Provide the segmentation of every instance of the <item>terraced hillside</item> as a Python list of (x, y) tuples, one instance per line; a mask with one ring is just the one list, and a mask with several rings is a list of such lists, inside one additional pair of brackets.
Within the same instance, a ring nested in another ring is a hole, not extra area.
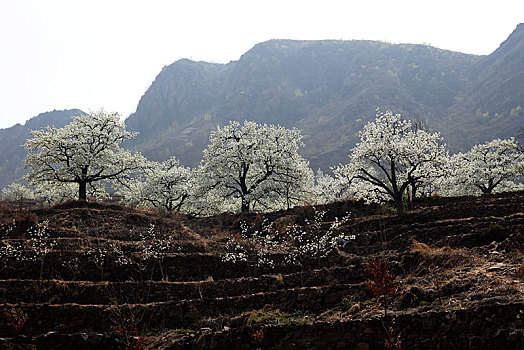
[[(109, 204), (71, 202), (50, 208), (20, 209), (1, 206), (0, 289), (0, 347), (8, 349), (98, 349), (121, 348), (172, 349), (375, 349), (392, 348), (417, 349), (524, 348), (524, 191), (482, 197), (434, 198), (419, 202), (416, 209), (399, 218), (387, 208), (371, 207), (349, 201), (315, 207), (309, 206), (268, 214), (225, 214), (208, 218), (193, 218), (180, 215), (138, 210)], [(387, 272), (395, 277), (389, 293), (378, 301), (370, 287), (378, 278), (370, 282), (369, 262), (387, 262)]]

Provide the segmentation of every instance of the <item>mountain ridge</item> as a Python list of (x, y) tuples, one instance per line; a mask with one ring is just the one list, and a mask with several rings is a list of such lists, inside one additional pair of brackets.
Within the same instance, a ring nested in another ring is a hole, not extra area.
[[(467, 88), (469, 71), (485, 57), (455, 52), (417, 44), (391, 44), (375, 41), (355, 40), (351, 41), (329, 40), (287, 40), (273, 39), (256, 45), (235, 61), (225, 64), (213, 64), (183, 60), (177, 61), (162, 70), (142, 98), (135, 113), (125, 121), (131, 130), (142, 131), (153, 115), (163, 114), (162, 123), (156, 127), (158, 139), (152, 143), (147, 133), (140, 136), (130, 145), (152, 159), (161, 160), (173, 153), (185, 164), (194, 166), (200, 161), (202, 149), (207, 145), (207, 133), (214, 127), (230, 120), (252, 120), (264, 123), (277, 123), (287, 127), (297, 127), (303, 131), (306, 147), (303, 152), (310, 160), (314, 168), (320, 167), (326, 169), (346, 160), (349, 149), (356, 143), (358, 131), (364, 124), (374, 118), (376, 108), (391, 109), (409, 118), (416, 117), (427, 119), (436, 131), (448, 122), (436, 121), (435, 115), (447, 114)], [(178, 98), (190, 94), (190, 98), (182, 98), (185, 104), (178, 103)], [(186, 83), (181, 91), (176, 90), (182, 81)], [(198, 108), (189, 108), (199, 100)], [(155, 91), (162, 91), (163, 95), (155, 95)]]
[[(271, 123), (302, 130), (305, 146), (301, 153), (309, 160), (312, 168), (329, 171), (330, 167), (347, 161), (349, 150), (358, 140), (358, 133), (367, 122), (374, 120), (376, 109), (386, 110), (390, 109), (408, 119), (416, 118), (427, 122), (431, 131), (439, 131), (452, 152), (468, 150), (472, 145), (493, 139), (515, 136), (524, 123), (524, 24), (519, 24), (507, 39), (490, 55), (472, 55), (419, 44), (396, 44), (367, 40), (303, 40), (273, 39), (257, 44), (238, 59), (225, 64), (181, 59), (163, 68), (140, 99), (136, 111), (125, 120), (129, 130), (141, 132), (137, 138), (124, 145), (152, 160), (161, 161), (174, 155), (186, 166), (197, 166), (202, 158), (202, 150), (207, 146), (211, 130), (232, 120), (251, 120), (261, 123)], [(35, 129), (55, 123), (58, 128), (70, 121), (71, 114), (50, 115), (44, 113), (26, 123), (0, 130), (0, 143), (4, 142), (9, 151), (0, 156), (1, 186), (19, 178), (25, 154), (22, 146), (30, 128)]]

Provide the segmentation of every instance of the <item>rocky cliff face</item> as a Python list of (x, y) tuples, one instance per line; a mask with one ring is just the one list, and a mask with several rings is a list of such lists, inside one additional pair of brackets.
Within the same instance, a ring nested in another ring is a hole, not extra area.
[(460, 150), (468, 148), (473, 144), (496, 138), (504, 138), (515, 136), (518, 130), (524, 126), (524, 114), (522, 109), (524, 105), (524, 24), (520, 24), (501, 46), (488, 56), (482, 57), (469, 71), (467, 88), (459, 94), (456, 104), (450, 110), (445, 121), (451, 123), (452, 128), (443, 126), (453, 143), (456, 149)]
[(313, 168), (325, 168), (347, 160), (348, 149), (353, 146), (363, 125), (374, 118), (376, 108), (393, 110), (409, 118), (417, 117), (427, 121), (433, 130), (441, 132), (453, 151), (466, 150), (474, 144), (498, 137), (511, 137), (523, 123), (524, 113), (519, 106), (524, 105), (524, 59), (524, 26), (520, 24), (499, 49), (488, 56), (477, 56), (442, 50), (424, 45), (397, 45), (371, 41), (310, 41), (272, 40), (257, 45), (238, 60), (225, 65), (182, 60), (165, 67), (142, 98), (135, 113), (125, 121), (130, 128), (142, 133), (131, 145), (150, 158), (160, 160), (175, 154), (183, 163), (194, 166), (199, 162), (210, 129), (231, 120), (251, 120), (300, 128), (303, 132), (306, 145), (303, 153), (310, 161)]

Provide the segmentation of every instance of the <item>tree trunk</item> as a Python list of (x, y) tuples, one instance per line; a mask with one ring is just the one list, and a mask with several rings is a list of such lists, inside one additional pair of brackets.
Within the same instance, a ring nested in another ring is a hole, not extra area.
[(163, 270), (162, 262), (161, 260), (157, 261), (159, 262), (159, 264), (161, 276), (162, 281), (165, 281), (165, 278)]
[(397, 210), (397, 214), (399, 215), (404, 214), (405, 210), (402, 197), (402, 194), (401, 194), (399, 195), (398, 195), (394, 198), (395, 204)]
[(241, 212), (244, 213), (249, 212), (250, 208), (250, 204), (248, 200), (244, 198), (242, 198)]
[(85, 180), (88, 172), (88, 167), (86, 166), (81, 169), (82, 173), (82, 177), (79, 183), (79, 201), (84, 202), (88, 201), (87, 200), (87, 182), (89, 182)]
[(413, 210), (415, 206), (414, 202), (416, 198), (417, 186), (413, 185), (411, 185), (411, 191), (408, 191), (408, 201), (409, 209), (412, 210)]
[(496, 186), (493, 178), (490, 178), (488, 182), (488, 186), (487, 186), (482, 189), (483, 193), (484, 194), (488, 194), (492, 193), (493, 190)]
[(78, 200), (82, 202), (86, 202), (87, 200), (87, 183), (85, 182), (79, 182), (79, 195)]
[(45, 258), (46, 257), (42, 258), (40, 269), (40, 274), (39, 279), (42, 280), (43, 276), (44, 266), (44, 262)]

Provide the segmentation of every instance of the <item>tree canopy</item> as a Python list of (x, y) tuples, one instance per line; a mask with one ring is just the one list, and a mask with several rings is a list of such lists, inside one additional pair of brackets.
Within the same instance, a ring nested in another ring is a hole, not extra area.
[(407, 194), (408, 188), (414, 193), (416, 189), (427, 182), (436, 175), (436, 164), (446, 162), (447, 152), (438, 133), (431, 133), (419, 128), (413, 128), (411, 121), (401, 119), (401, 114), (394, 114), (390, 111), (382, 113), (378, 111), (376, 120), (367, 124), (359, 134), (361, 140), (351, 151), (349, 156), (350, 160), (349, 164), (337, 167), (335, 171), (336, 176), (351, 195), (358, 199), (362, 198), (368, 201), (382, 201), (388, 198), (393, 200), (399, 213), (404, 211), (403, 196)]
[(239, 200), (242, 211), (248, 211), (255, 206), (264, 209), (269, 205), (268, 201), (283, 200), (288, 206), (304, 199), (306, 183), (310, 177), (308, 163), (297, 151), (302, 146), (301, 133), (296, 129), (289, 129), (276, 125), (260, 125), (254, 122), (246, 121), (242, 124), (232, 120), (227, 126), (219, 127), (211, 133), (209, 146), (204, 152), (203, 173), (207, 180), (206, 186), (219, 198)]
[(139, 154), (133, 154), (119, 147), (120, 142), (134, 138), (137, 134), (126, 131), (118, 113), (106, 113), (103, 109), (89, 114), (73, 117), (73, 121), (64, 127), (59, 129), (50, 127), (41, 130), (31, 131), (32, 138), (28, 140), (24, 145), (28, 152), (24, 164), (31, 170), (23, 179), (28, 180), (34, 185), (44, 182), (49, 184), (68, 183), (78, 183), (78, 199), (85, 202), (87, 198), (87, 186), (94, 187), (96, 182), (103, 180), (122, 181), (131, 173), (141, 168), (145, 159)]
[(459, 153), (454, 155), (450, 158), (449, 175), (443, 183), (443, 187), (448, 195), (478, 194), (479, 193), (486, 194), (494, 192), (522, 189), (523, 185), (518, 183), (518, 179), (524, 173), (524, 154), (519, 150), (519, 146), (515, 139), (497, 139), (481, 144), (473, 146), (471, 150), (465, 153)]
[(196, 183), (192, 169), (180, 165), (178, 160), (174, 156), (163, 162), (149, 162), (142, 175), (122, 186), (122, 191), (128, 202), (135, 203), (149, 207), (158, 207), (170, 212), (174, 210), (179, 211), (185, 206), (188, 201), (188, 197), (193, 195), (195, 183)]
[[(227, 125), (218, 127), (210, 133), (209, 143), (200, 166), (193, 169), (181, 165), (176, 157), (172, 157), (163, 162), (148, 161), (140, 155), (120, 148), (121, 142), (134, 138), (137, 134), (127, 131), (118, 114), (101, 111), (74, 117), (73, 121), (62, 128), (49, 127), (31, 132), (32, 137), (24, 144), (28, 152), (25, 162), (30, 171), (22, 180), (29, 180), (37, 198), (48, 204), (64, 201), (77, 195), (79, 200), (86, 201), (88, 196), (101, 198), (110, 182), (124, 194), (124, 201), (147, 207), (160, 207), (167, 211), (181, 211), (194, 215), (208, 215), (226, 211), (266, 211), (284, 209), (307, 202), (322, 203), (348, 198), (370, 202), (386, 202), (392, 199), (398, 213), (402, 213), (418, 194), (427, 195), (437, 192), (447, 196), (497, 192), (524, 188), (520, 181), (524, 171), (524, 153), (515, 139), (495, 140), (474, 146), (469, 152), (456, 154), (450, 157), (440, 134), (431, 132), (421, 120), (409, 121), (390, 111), (377, 113), (375, 121), (367, 123), (359, 133), (360, 141), (349, 153), (349, 163), (333, 168), (334, 177), (319, 170), (315, 176), (298, 150), (303, 146), (301, 132), (296, 129), (287, 129), (282, 126), (232, 121)], [(18, 183), (3, 190), (3, 198), (26, 198), (30, 190)]]

